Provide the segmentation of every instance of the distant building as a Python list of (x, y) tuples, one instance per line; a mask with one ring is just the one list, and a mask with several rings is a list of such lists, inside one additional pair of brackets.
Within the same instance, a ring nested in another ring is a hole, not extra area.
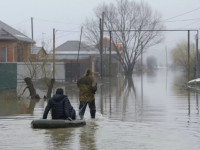
[(26, 62), (30, 59), (29, 58), (31, 51), (31, 45), (36, 43), (35, 42), (35, 41), (31, 39), (17, 30), (4, 23), (1, 20), (0, 23), (0, 58), (0, 62)]
[[(122, 60), (123, 58), (123, 45), (121, 44), (115, 44), (111, 39), (111, 54), (112, 52), (111, 59), (111, 75), (116, 75), (117, 73), (121, 73), (122, 71), (122, 67), (119, 61), (119, 57), (117, 55), (117, 51), (121, 54)], [(107, 76), (108, 74), (109, 76), (109, 59), (110, 55), (109, 57), (110, 49), (110, 38), (106, 37), (104, 37), (103, 40), (103, 75)], [(99, 44), (98, 44), (94, 47), (99, 48), (100, 48)]]
[[(75, 79), (83, 75), (85, 71), (87, 68), (91, 68), (94, 73), (95, 71), (97, 75), (98, 74), (100, 73), (100, 54), (98, 49), (93, 45), (88, 44), (85, 42), (81, 42), (80, 45), (80, 51), (79, 48), (79, 41), (68, 41), (64, 43), (56, 48), (55, 53), (56, 54), (55, 56), (56, 62), (65, 62), (65, 76), (66, 80), (71, 79)], [(112, 64), (113, 65), (112, 70), (112, 75), (116, 75), (118, 72), (117, 67)], [(116, 52), (112, 50), (111, 55), (116, 55)], [(109, 51), (106, 51), (106, 54), (109, 55)], [(52, 51), (51, 54), (52, 56)], [(107, 75), (109, 74), (104, 74)]]
[(31, 50), (30, 61), (32, 62), (36, 62), (40, 60), (45, 58), (47, 55), (47, 54), (46, 50), (42, 47), (38, 47), (34, 45), (35, 46), (32, 46)]

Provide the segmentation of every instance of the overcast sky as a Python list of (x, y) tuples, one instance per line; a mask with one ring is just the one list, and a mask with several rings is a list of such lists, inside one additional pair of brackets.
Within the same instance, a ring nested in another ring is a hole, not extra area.
[[(69, 33), (61, 31), (56, 31), (56, 47), (60, 45), (68, 40), (79, 40), (80, 31), (81, 25), (84, 21), (86, 17), (91, 17), (94, 15), (93, 11), (95, 7), (104, 2), (106, 3), (115, 2), (115, 0), (0, 0), (0, 20), (9, 25), (17, 29), (26, 33), (31, 38), (31, 17), (35, 18), (34, 19), (34, 39), (37, 43), (38, 46), (41, 46), (42, 38), (42, 34), (44, 37), (44, 41), (50, 40), (52, 39), (53, 27), (57, 30), (73, 30), (78, 32)], [(175, 21), (173, 22), (165, 22), (167, 29), (200, 29), (200, 8), (200, 0), (144, 0), (155, 10), (159, 11), (163, 16), (162, 21), (178, 15), (197, 9), (197, 10), (175, 18), (167, 21)], [(179, 40), (187, 39), (187, 32), (167, 32), (165, 36), (165, 41), (162, 43), (150, 49), (149, 53), (153, 53), (157, 57), (162, 54), (166, 45), (169, 51)], [(197, 33), (193, 32), (191, 34), (191, 40), (195, 41), (194, 40), (194, 35)], [(189, 19), (197, 19), (195, 20), (187, 20)], [(161, 57), (162, 60), (165, 57)], [(134, 0), (137, 1), (142, 1), (140, 0)], [(188, 21), (181, 21), (186, 20)]]

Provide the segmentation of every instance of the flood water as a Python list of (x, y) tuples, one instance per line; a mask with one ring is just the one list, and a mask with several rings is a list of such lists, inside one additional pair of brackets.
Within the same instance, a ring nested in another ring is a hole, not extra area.
[[(26, 98), (24, 100), (13, 102), (1, 102), (0, 107), (0, 149), (38, 149), (47, 150), (52, 149), (87, 150), (104, 149), (108, 150), (121, 149), (130, 149), (177, 150), (200, 150), (200, 131), (199, 108), (199, 103), (198, 94), (182, 90), (176, 85), (181, 85), (184, 81), (180, 72), (167, 71), (166, 69), (160, 69), (152, 73), (144, 73), (142, 78), (140, 74), (134, 74), (132, 80), (125, 79), (122, 75), (110, 79), (104, 79), (102, 83), (98, 83), (98, 90), (96, 94), (96, 100), (97, 112), (95, 121), (90, 119), (89, 108), (86, 109), (85, 117), (86, 119), (86, 126), (75, 128), (53, 129), (32, 129), (30, 124), (32, 120), (41, 118), (47, 102), (42, 99), (37, 101)], [(65, 94), (67, 94), (72, 104), (78, 113), (78, 90), (75, 84), (67, 83), (66, 86), (59, 86), (65, 89)], [(38, 87), (36, 90), (41, 97), (46, 94), (45, 90)], [(49, 113), (48, 118), (52, 118)], [(18, 89), (21, 88), (20, 83)]]

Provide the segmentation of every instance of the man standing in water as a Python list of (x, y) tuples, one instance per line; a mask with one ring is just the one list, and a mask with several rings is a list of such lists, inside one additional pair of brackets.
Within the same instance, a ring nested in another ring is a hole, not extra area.
[(89, 105), (90, 110), (91, 118), (95, 119), (96, 110), (95, 101), (95, 96), (94, 96), (97, 89), (97, 84), (93, 78), (93, 77), (92, 73), (90, 69), (87, 69), (85, 72), (84, 76), (80, 78), (77, 82), (77, 85), (79, 89), (80, 93), (79, 94), (80, 105), (79, 106), (79, 114), (81, 118), (83, 118), (87, 104)]
[(44, 112), (43, 117), (43, 119), (46, 119), (48, 114), (49, 110), (52, 109), (52, 119), (67, 119), (71, 121), (74, 121), (71, 119), (76, 119), (76, 113), (71, 104), (67, 96), (63, 95), (63, 90), (62, 88), (58, 88), (56, 91), (56, 94), (49, 100)]

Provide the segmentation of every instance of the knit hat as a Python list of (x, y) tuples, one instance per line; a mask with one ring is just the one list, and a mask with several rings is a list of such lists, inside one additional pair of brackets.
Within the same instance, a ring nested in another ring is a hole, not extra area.
[(58, 88), (56, 91), (56, 95), (57, 94), (63, 95), (63, 89), (62, 88)]

